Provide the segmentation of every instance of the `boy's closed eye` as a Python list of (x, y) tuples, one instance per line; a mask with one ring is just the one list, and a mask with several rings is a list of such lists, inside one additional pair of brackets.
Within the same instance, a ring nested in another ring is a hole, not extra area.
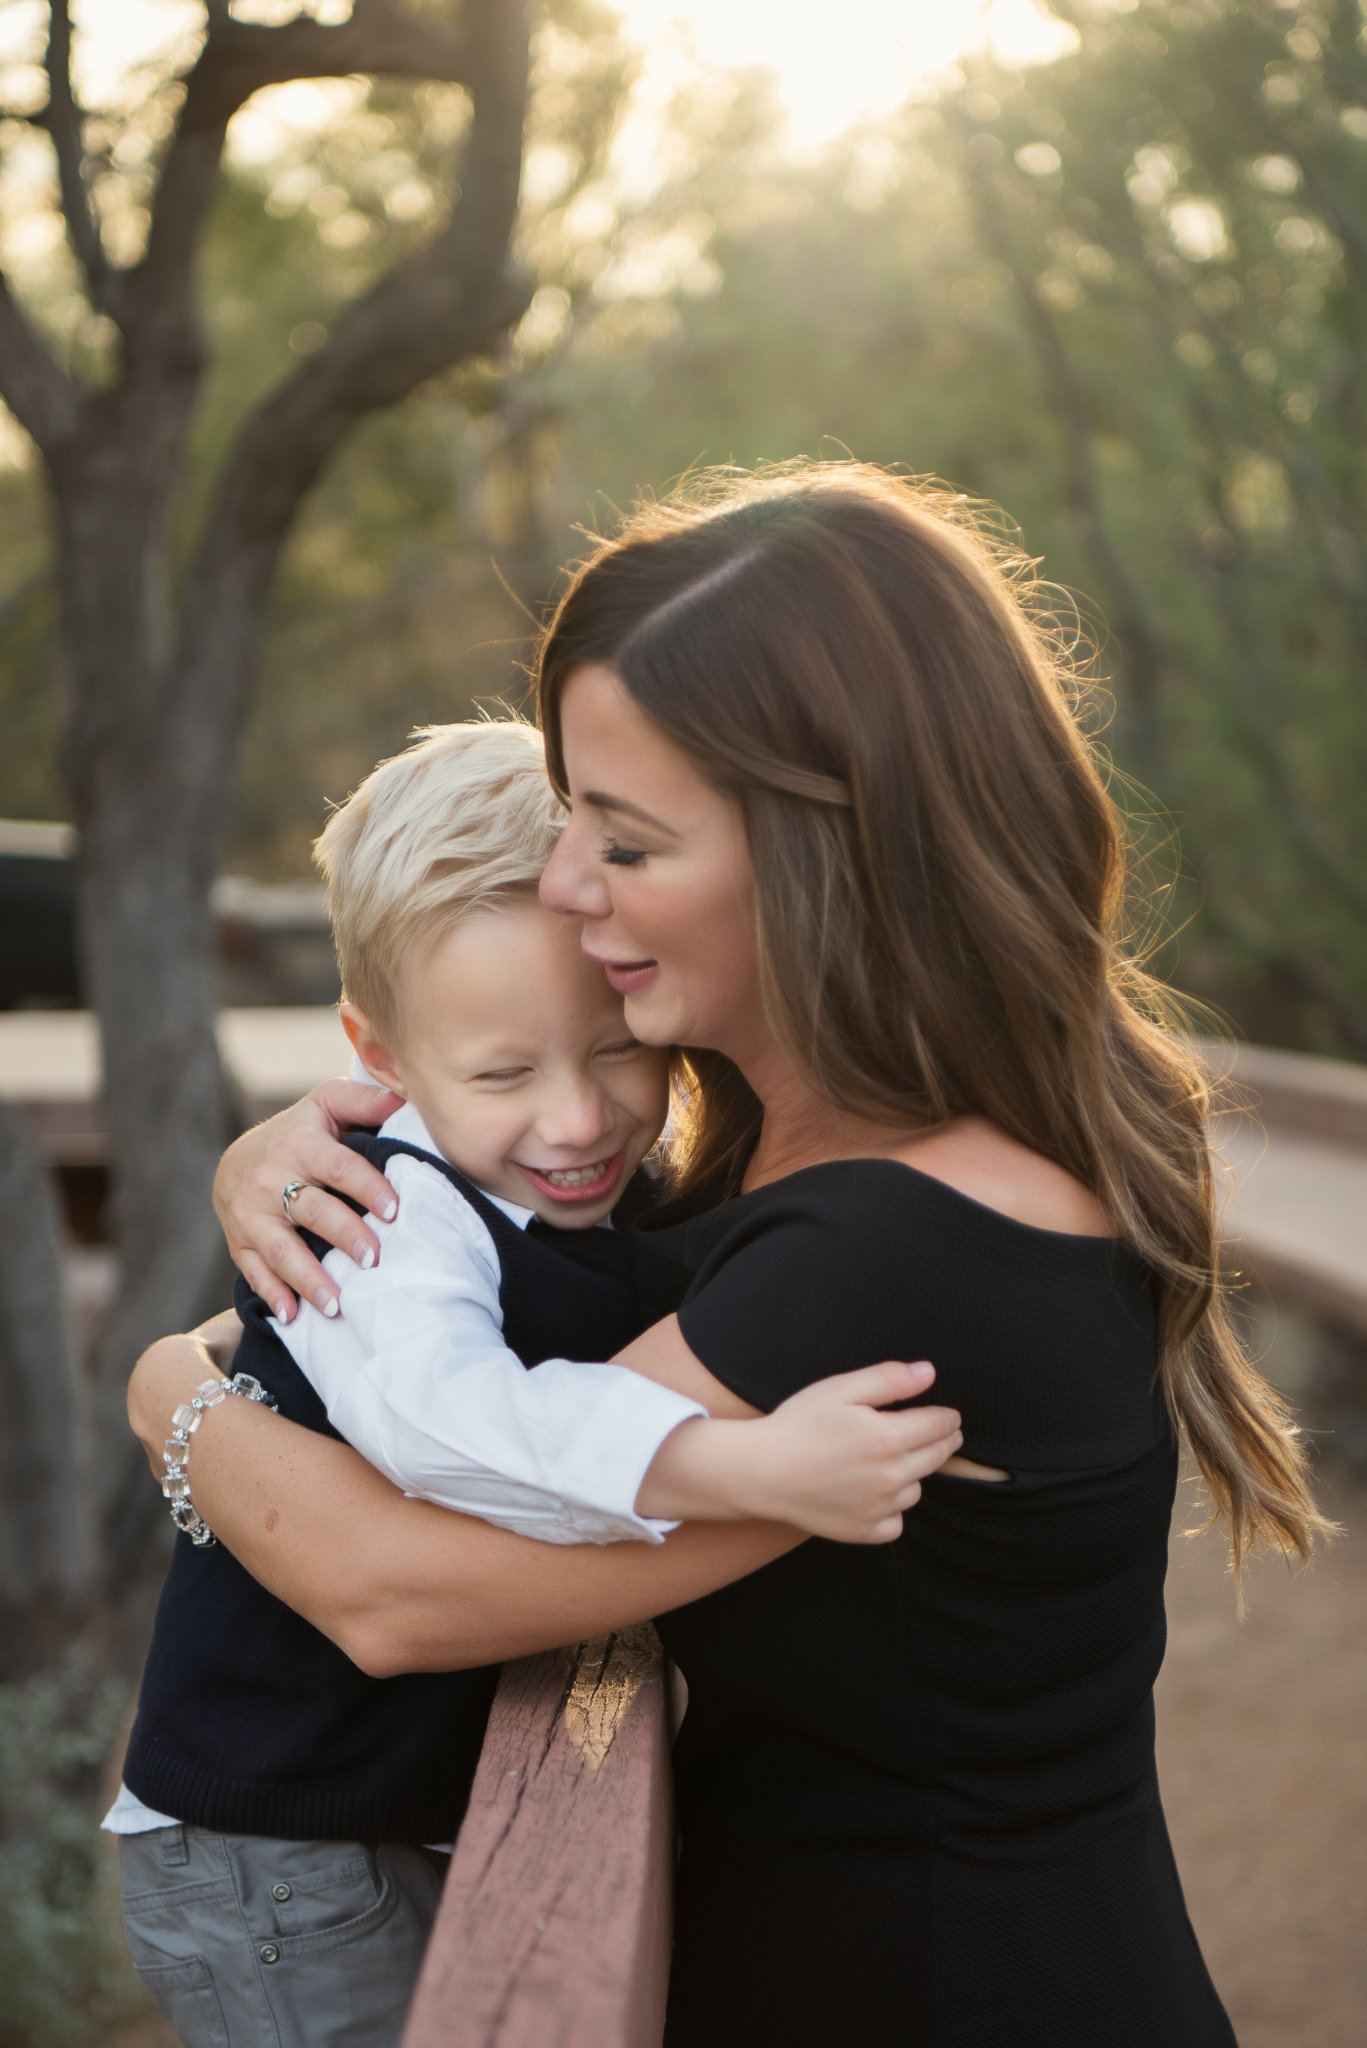
[[(481, 1070), (469, 1077), (473, 1083), (507, 1085), (528, 1078), (533, 1070), (529, 1065)], [(621, 1061), (634, 1057), (648, 1050), (641, 1041), (632, 1039), (599, 1049), (594, 1057), (602, 1060)]]

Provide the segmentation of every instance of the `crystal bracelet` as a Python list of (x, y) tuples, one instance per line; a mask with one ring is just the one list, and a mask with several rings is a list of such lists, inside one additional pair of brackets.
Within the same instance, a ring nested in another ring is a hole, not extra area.
[(188, 1470), (190, 1438), (197, 1431), (204, 1414), (232, 1394), (276, 1409), (277, 1402), (260, 1381), (243, 1372), (228, 1378), (208, 1378), (198, 1386), (188, 1403), (178, 1405), (172, 1417), (172, 1432), (162, 1447), (165, 1470), (161, 1491), (170, 1504), (170, 1514), (178, 1529), (186, 1533), (198, 1548), (212, 1545), (218, 1540), (191, 1504)]

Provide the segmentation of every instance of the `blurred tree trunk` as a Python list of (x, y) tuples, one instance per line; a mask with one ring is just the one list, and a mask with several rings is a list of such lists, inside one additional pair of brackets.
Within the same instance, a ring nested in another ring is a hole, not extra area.
[(27, 1126), (7, 1104), (0, 1102), (0, 1409), (0, 1614), (6, 1619), (0, 1630), (0, 1676), (21, 1644), (45, 1636), (44, 1617), (60, 1621), (92, 1591), (93, 1525), (86, 1452), (87, 1416), (62, 1286), (62, 1233), (52, 1185)]
[[(227, 1093), (216, 1050), (209, 894), (260, 640), (279, 556), (311, 486), (357, 422), (451, 365), (489, 351), (523, 311), (529, 295), (508, 257), (520, 178), (529, 30), (524, 0), (474, 0), (410, 15), (394, 0), (357, 0), (349, 22), (325, 28), (303, 16), (275, 28), (233, 21), (226, 0), (209, 0), (204, 46), (184, 80), (184, 101), (160, 167), (144, 257), (120, 270), (107, 257), (90, 197), (82, 115), (71, 94), (67, 0), (53, 0), (47, 62), (50, 104), (41, 119), (56, 149), (66, 226), (93, 308), (118, 328), (119, 362), (112, 382), (95, 389), (66, 372), (0, 279), (0, 391), (42, 452), (55, 511), (68, 715), (64, 764), (80, 841), (80, 916), (88, 998), (100, 1015), (121, 1283), (101, 1356), (97, 1418), (105, 1549), (114, 1575), (136, 1555), (159, 1501), (122, 1420), (122, 1386), (136, 1353), (161, 1331), (185, 1326), (225, 1298), (226, 1266), (209, 1202), (210, 1179), (228, 1128)], [(172, 592), (168, 556), (207, 359), (195, 275), (229, 119), (258, 88), (292, 79), (361, 74), (460, 83), (472, 109), (446, 223), (339, 314), (324, 344), (250, 411), (223, 461), (181, 590)]]

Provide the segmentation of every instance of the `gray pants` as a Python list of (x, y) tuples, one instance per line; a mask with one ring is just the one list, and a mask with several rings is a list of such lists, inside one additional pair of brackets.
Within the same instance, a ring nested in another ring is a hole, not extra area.
[(396, 2048), (440, 1895), (446, 1857), (411, 1845), (296, 1841), (212, 1833), (186, 1825), (119, 1838), (120, 1874), (127, 1937), (140, 1977), (186, 2048)]

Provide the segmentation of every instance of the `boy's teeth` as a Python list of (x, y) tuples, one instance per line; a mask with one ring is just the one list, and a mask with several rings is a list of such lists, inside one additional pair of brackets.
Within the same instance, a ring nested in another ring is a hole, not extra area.
[(543, 1177), (554, 1185), (568, 1188), (591, 1184), (602, 1178), (608, 1162), (604, 1161), (593, 1165), (577, 1169), (545, 1171)]

